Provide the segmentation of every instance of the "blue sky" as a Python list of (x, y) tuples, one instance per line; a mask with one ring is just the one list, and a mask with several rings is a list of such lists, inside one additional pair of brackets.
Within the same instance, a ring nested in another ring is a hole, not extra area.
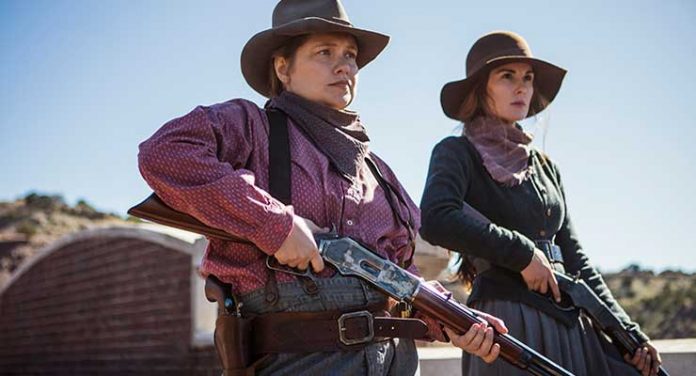
[[(354, 24), (392, 35), (392, 41), (382, 55), (361, 72), (358, 96), (351, 108), (359, 111), (371, 134), (373, 149), (390, 163), (416, 202), (420, 200), (431, 149), (436, 142), (456, 131), (457, 124), (441, 114), (439, 92), (444, 83), (462, 78), (467, 50), (482, 33), (507, 28), (526, 37), (535, 54), (569, 70), (560, 94), (538, 123), (528, 122), (541, 140), (540, 123), (547, 127), (545, 149), (561, 167), (572, 215), (587, 252), (602, 270), (615, 270), (634, 262), (656, 269), (673, 268), (696, 271), (696, 249), (691, 238), (696, 222), (695, 186), (696, 94), (696, 3), (690, 0), (597, 2), (517, 1), (477, 2), (445, 0), (434, 2), (344, 0), (344, 4)], [(0, 8), (0, 200), (12, 200), (31, 190), (62, 194), (71, 202), (83, 197), (100, 209), (122, 214), (150, 191), (136, 170), (137, 145), (167, 120), (186, 113), (199, 104), (211, 104), (242, 96), (261, 104), (265, 101), (245, 84), (239, 69), (239, 53), (249, 37), (269, 26), (274, 0), (241, 1), (36, 1), (2, 0)]]

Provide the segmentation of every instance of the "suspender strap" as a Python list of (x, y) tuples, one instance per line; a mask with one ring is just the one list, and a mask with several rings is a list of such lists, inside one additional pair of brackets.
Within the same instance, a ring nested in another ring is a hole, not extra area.
[(291, 201), (290, 156), (290, 151), (287, 121), (287, 116), (279, 110), (273, 109), (268, 109), (267, 114), (270, 123), (269, 146), (269, 193), (284, 204), (289, 205)]
[[(284, 204), (289, 206), (292, 202), (291, 195), (291, 164), (288, 128), (287, 115), (279, 110), (275, 109), (268, 109), (267, 114), (269, 121), (269, 193)], [(269, 278), (265, 287), (266, 295), (266, 300), (271, 304), (275, 304), (279, 296), (275, 272), (269, 269)], [(310, 278), (299, 277), (305, 292), (309, 295), (314, 295), (318, 293), (318, 285)]]
[[(269, 194), (288, 206), (291, 202), (290, 159), (289, 140), (287, 122), (287, 116), (281, 111), (274, 109), (270, 109), (266, 111), (269, 121)], [(275, 272), (269, 269), (268, 278), (265, 287), (265, 298), (267, 303), (274, 305), (278, 302), (279, 295)]]

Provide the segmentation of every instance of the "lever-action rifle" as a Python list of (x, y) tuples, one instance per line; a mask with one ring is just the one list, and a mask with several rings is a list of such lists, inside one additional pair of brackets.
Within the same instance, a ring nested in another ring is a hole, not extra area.
[[(347, 237), (339, 237), (335, 234), (319, 234), (315, 236), (318, 248), (324, 260), (335, 267), (341, 274), (358, 277), (368, 282), (385, 294), (399, 301), (407, 302), (420, 311), (460, 333), (466, 332), (473, 324), (486, 322), (469, 308), (435, 289), (421, 279), (390, 261), (382, 258), (354, 240)], [(130, 209), (129, 214), (158, 223), (225, 240), (249, 243), (250, 242), (227, 233), (218, 229), (214, 229), (187, 215), (168, 207), (154, 193), (140, 204)], [(572, 376), (573, 374), (553, 362), (510, 335), (495, 332), (493, 341), (501, 346), (500, 356), (507, 362), (536, 376)]]

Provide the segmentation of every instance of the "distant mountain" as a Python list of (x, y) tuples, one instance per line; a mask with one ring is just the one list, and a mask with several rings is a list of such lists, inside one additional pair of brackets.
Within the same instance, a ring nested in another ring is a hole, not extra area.
[(649, 270), (641, 270), (637, 265), (631, 265), (620, 272), (605, 275), (605, 280), (615, 296), (633, 320), (639, 323), (646, 334), (655, 339), (680, 338), (691, 338), (696, 337), (696, 275), (684, 273), (677, 271), (666, 271), (656, 274)]
[(68, 205), (60, 195), (47, 195), (35, 193), (31, 193), (24, 197), (12, 202), (0, 202), (0, 286), (6, 282), (12, 272), (22, 263), (29, 259), (42, 247), (67, 234), (89, 228), (127, 222), (117, 215), (99, 212), (82, 199), (75, 206)]

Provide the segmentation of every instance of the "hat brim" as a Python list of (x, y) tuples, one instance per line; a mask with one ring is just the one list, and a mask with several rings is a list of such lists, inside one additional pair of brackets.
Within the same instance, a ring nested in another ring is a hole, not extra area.
[(475, 83), (482, 75), (486, 75), (494, 68), (504, 64), (516, 62), (524, 62), (530, 64), (534, 71), (534, 80), (535, 90), (546, 99), (546, 103), (536, 108), (530, 107), (527, 117), (532, 116), (544, 110), (546, 106), (552, 102), (559, 91), (566, 73), (566, 70), (543, 60), (531, 57), (519, 56), (503, 56), (487, 61), (486, 65), (470, 76), (462, 80), (450, 82), (444, 85), (441, 91), (441, 105), (444, 112), (448, 117), (456, 120), (463, 120), (459, 118), (460, 108), (464, 100), (473, 88)]
[(310, 17), (291, 22), (276, 28), (265, 30), (256, 34), (247, 42), (242, 51), (241, 58), (241, 67), (243, 75), (249, 85), (256, 91), (266, 97), (270, 97), (271, 87), (269, 73), (270, 62), (273, 53), (291, 38), (301, 35), (316, 33), (339, 32), (346, 33), (355, 37), (358, 45), (358, 54), (356, 61), (358, 68), (362, 68), (378, 56), (386, 46), (390, 38), (389, 36), (372, 31), (356, 28), (349, 25), (330, 21), (322, 18)]

